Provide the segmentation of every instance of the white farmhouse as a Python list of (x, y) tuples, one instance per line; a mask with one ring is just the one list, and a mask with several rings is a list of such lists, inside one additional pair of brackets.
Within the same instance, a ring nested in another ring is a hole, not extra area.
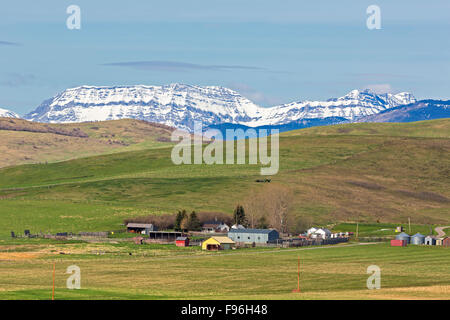
[(310, 236), (315, 233), (318, 229), (318, 228), (313, 227), (307, 230), (307, 236)]
[(325, 228), (322, 228), (318, 229), (312, 234), (311, 235), (312, 238), (317, 238), (326, 239), (331, 237), (331, 231)]

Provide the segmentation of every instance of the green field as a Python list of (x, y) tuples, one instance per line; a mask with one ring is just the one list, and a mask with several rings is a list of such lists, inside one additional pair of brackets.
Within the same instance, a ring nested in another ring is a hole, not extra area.
[[(350, 124), (291, 131), (280, 135), (280, 172), (272, 178), (271, 185), (287, 186), (295, 195), (291, 209), (294, 215), (310, 218), (315, 224), (346, 223), (378, 223), (405, 224), (409, 216), (414, 225), (438, 225), (450, 222), (450, 119), (403, 124)], [(0, 169), (0, 237), (7, 237), (11, 230), (21, 234), (25, 228), (35, 232), (58, 232), (103, 231), (120, 229), (125, 218), (154, 214), (173, 213), (181, 209), (231, 213), (237, 203), (245, 202), (250, 193), (263, 192), (268, 185), (254, 182), (260, 178), (258, 165), (173, 165), (170, 158), (171, 147), (158, 146), (157, 148), (101, 155), (62, 162), (21, 165)], [(122, 133), (124, 123), (119, 122)], [(108, 126), (113, 126), (115, 122), (108, 122)]]
[[(352, 244), (292, 249), (242, 249), (210, 253), (203, 252), (197, 248), (177, 248), (173, 245), (136, 245), (129, 243), (108, 244), (78, 243), (62, 243), (39, 240), (2, 241), (0, 272), (0, 299), (51, 299), (53, 262), (56, 262), (56, 299), (278, 299), (448, 299), (450, 295), (450, 276), (448, 269), (450, 262), (449, 248), (440, 247), (410, 246), (405, 248), (390, 247), (386, 244), (370, 244), (366, 245)], [(70, 290), (66, 288), (66, 267), (76, 264), (81, 270), (81, 290)], [(365, 272), (370, 264), (381, 267), (381, 290), (368, 290), (365, 285), (369, 275)], [(291, 293), (297, 287), (297, 260), (299, 256), (301, 261), (301, 293)], [(61, 255), (61, 250), (67, 254)]]
[[(33, 133), (29, 144), (25, 143), (15, 152), (10, 144), (2, 144), (9, 160), (19, 158), (31, 148), (36, 163), (0, 168), (0, 299), (51, 299), (52, 263), (56, 263), (56, 299), (448, 299), (450, 295), (450, 255), (446, 247), (409, 246), (405, 248), (389, 247), (387, 243), (351, 244), (293, 249), (267, 248), (241, 249), (214, 253), (202, 252), (199, 247), (178, 248), (173, 245), (135, 245), (122, 235), (103, 242), (66, 241), (38, 239), (10, 238), (10, 230), (20, 234), (27, 228), (33, 233), (124, 230), (124, 219), (152, 214), (176, 213), (180, 209), (232, 213), (237, 203), (244, 203), (251, 194), (266, 194), (273, 187), (283, 187), (292, 192), (291, 215), (306, 218), (313, 224), (328, 227), (336, 231), (355, 231), (359, 222), (359, 237), (393, 237), (396, 225), (403, 225), (408, 232), (408, 218), (411, 218), (411, 233), (420, 232), (427, 235), (436, 225), (450, 225), (450, 119), (403, 124), (350, 124), (291, 131), (280, 135), (280, 171), (267, 183), (260, 183), (259, 165), (174, 165), (170, 159), (171, 146), (157, 139), (161, 129), (166, 138), (170, 131), (138, 122), (134, 130), (128, 130), (126, 121), (79, 125), (93, 142), (60, 149), (61, 155), (52, 143), (63, 143), (51, 133)], [(67, 277), (66, 267), (78, 264), (82, 273), (82, 290), (68, 290), (65, 285)], [(382, 287), (379, 291), (366, 289), (367, 269), (368, 265), (378, 265), (382, 271)], [(301, 293), (291, 293), (297, 282), (296, 268), (298, 256), (301, 260)], [(2, 132), (5, 137), (28, 139), (30, 132)], [(119, 148), (111, 147), (108, 132), (115, 132)], [(60, 125), (57, 130), (74, 130), (73, 126)], [(83, 138), (72, 137), (71, 142), (76, 143)], [(40, 126), (32, 124), (34, 130), (44, 130)]]

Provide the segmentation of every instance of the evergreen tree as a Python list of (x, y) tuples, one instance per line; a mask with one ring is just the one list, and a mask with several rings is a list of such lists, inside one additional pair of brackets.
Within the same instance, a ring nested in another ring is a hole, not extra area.
[(187, 215), (185, 210), (181, 211), (178, 211), (177, 215), (176, 216), (174, 227), (175, 231), (182, 231), (181, 225), (183, 220), (186, 216)]
[(193, 231), (197, 231), (201, 230), (201, 225), (200, 220), (199, 220), (195, 211), (194, 211), (189, 215), (188, 229)]
[(235, 224), (237, 225), (241, 224), (240, 225), (246, 226), (247, 224), (247, 220), (245, 214), (244, 207), (238, 204), (234, 211), (233, 219)]

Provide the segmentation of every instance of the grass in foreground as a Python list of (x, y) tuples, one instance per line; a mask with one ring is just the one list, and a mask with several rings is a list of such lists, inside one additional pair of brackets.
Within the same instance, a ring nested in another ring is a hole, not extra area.
[[(169, 246), (164, 249), (152, 246), (116, 245), (102, 244), (104, 252), (116, 250), (124, 254), (109, 254), (98, 255), (88, 252), (100, 244), (74, 244), (72, 255), (61, 255), (53, 253), (40, 253), (39, 245), (34, 252), (31, 245), (27, 257), (24, 252), (13, 259), (11, 246), (9, 254), (11, 259), (5, 260), (5, 251), (0, 266), (0, 299), (51, 299), (52, 265), (56, 261), (56, 299), (63, 299), (347, 299), (450, 299), (449, 249), (441, 247), (410, 246), (405, 248), (390, 247), (386, 244), (325, 246), (294, 249), (244, 249), (214, 253), (207, 253), (196, 250), (185, 250)], [(75, 264), (81, 268), (82, 280), (82, 290), (68, 290), (65, 286), (67, 276), (65, 272), (67, 266)], [(381, 268), (381, 290), (370, 290), (366, 289), (367, 267), (375, 264)], [(301, 294), (291, 293), (297, 283), (297, 257), (301, 258)], [(71, 245), (60, 243), (61, 248), (68, 250)], [(159, 252), (166, 250), (162, 255), (151, 255), (152, 251)], [(133, 255), (126, 254), (133, 249)]]

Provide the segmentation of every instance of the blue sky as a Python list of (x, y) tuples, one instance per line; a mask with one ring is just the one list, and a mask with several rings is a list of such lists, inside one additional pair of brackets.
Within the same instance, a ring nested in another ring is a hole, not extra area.
[[(0, 106), (23, 114), (35, 108), (44, 100), (67, 88), (82, 85), (129, 85), (138, 84), (161, 85), (175, 82), (202, 85), (218, 85), (232, 88), (259, 104), (266, 106), (295, 101), (326, 99), (343, 95), (353, 89), (372, 88), (379, 91), (410, 91), (418, 98), (450, 99), (450, 0), (412, 1), (319, 0), (315, 1), (216, 0), (168, 1), (160, 2), (144, 0), (114, 1), (54, 0), (30, 1), (3, 1), (0, 5)], [(66, 8), (73, 3), (81, 8), (81, 30), (69, 30), (66, 26)], [(366, 26), (366, 8), (374, 3), (381, 8), (381, 30), (369, 30)]]

